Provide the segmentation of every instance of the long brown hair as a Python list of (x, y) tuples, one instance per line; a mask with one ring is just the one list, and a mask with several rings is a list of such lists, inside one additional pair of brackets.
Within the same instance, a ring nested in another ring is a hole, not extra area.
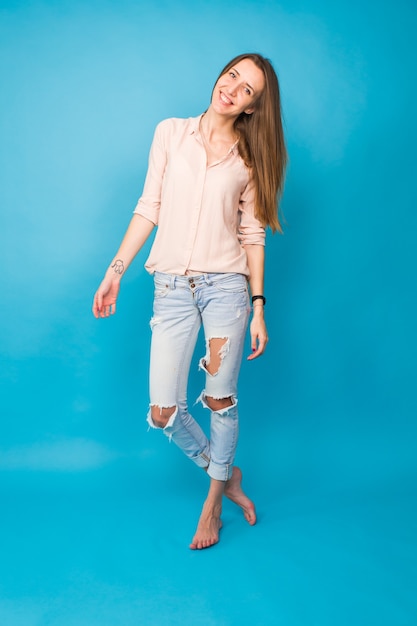
[(252, 114), (242, 113), (236, 120), (234, 126), (239, 138), (238, 148), (240, 155), (247, 166), (251, 171), (255, 187), (255, 214), (264, 227), (269, 226), (273, 232), (277, 230), (282, 233), (282, 228), (278, 215), (278, 203), (283, 190), (287, 158), (282, 121), (280, 92), (278, 79), (270, 61), (257, 53), (249, 53), (239, 55), (231, 60), (221, 72), (217, 80), (239, 62), (244, 59), (250, 59), (263, 72), (265, 80), (264, 88), (254, 104), (254, 110)]

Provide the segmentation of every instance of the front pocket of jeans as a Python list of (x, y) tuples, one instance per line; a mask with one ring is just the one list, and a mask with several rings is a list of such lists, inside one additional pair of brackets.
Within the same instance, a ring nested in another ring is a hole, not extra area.
[(243, 293), (247, 291), (247, 285), (246, 280), (237, 279), (234, 277), (229, 277), (231, 278), (226, 278), (213, 282), (214, 287), (218, 290), (223, 292), (230, 293)]
[(166, 296), (169, 292), (170, 288), (169, 284), (163, 281), (158, 280), (154, 280), (154, 298), (162, 298)]

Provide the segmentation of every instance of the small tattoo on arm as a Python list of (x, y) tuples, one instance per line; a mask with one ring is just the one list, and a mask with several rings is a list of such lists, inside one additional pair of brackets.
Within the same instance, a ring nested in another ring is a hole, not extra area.
[(120, 260), (116, 260), (111, 267), (114, 268), (114, 272), (121, 275), (124, 271), (124, 266), (123, 261), (119, 259)]

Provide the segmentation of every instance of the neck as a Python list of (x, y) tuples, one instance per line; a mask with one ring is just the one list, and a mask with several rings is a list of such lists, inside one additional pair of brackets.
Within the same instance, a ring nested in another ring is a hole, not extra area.
[(203, 127), (204, 133), (209, 140), (220, 138), (235, 141), (237, 137), (234, 127), (235, 118), (227, 118), (219, 115), (210, 107), (203, 116), (201, 123)]

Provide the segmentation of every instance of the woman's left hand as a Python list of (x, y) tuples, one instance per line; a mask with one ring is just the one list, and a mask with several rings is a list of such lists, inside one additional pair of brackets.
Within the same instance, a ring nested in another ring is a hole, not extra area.
[(268, 341), (268, 337), (265, 322), (263, 316), (263, 310), (261, 315), (257, 315), (255, 311), (250, 326), (251, 346), (252, 350), (252, 354), (247, 357), (248, 360), (252, 360), (262, 355), (265, 350)]

